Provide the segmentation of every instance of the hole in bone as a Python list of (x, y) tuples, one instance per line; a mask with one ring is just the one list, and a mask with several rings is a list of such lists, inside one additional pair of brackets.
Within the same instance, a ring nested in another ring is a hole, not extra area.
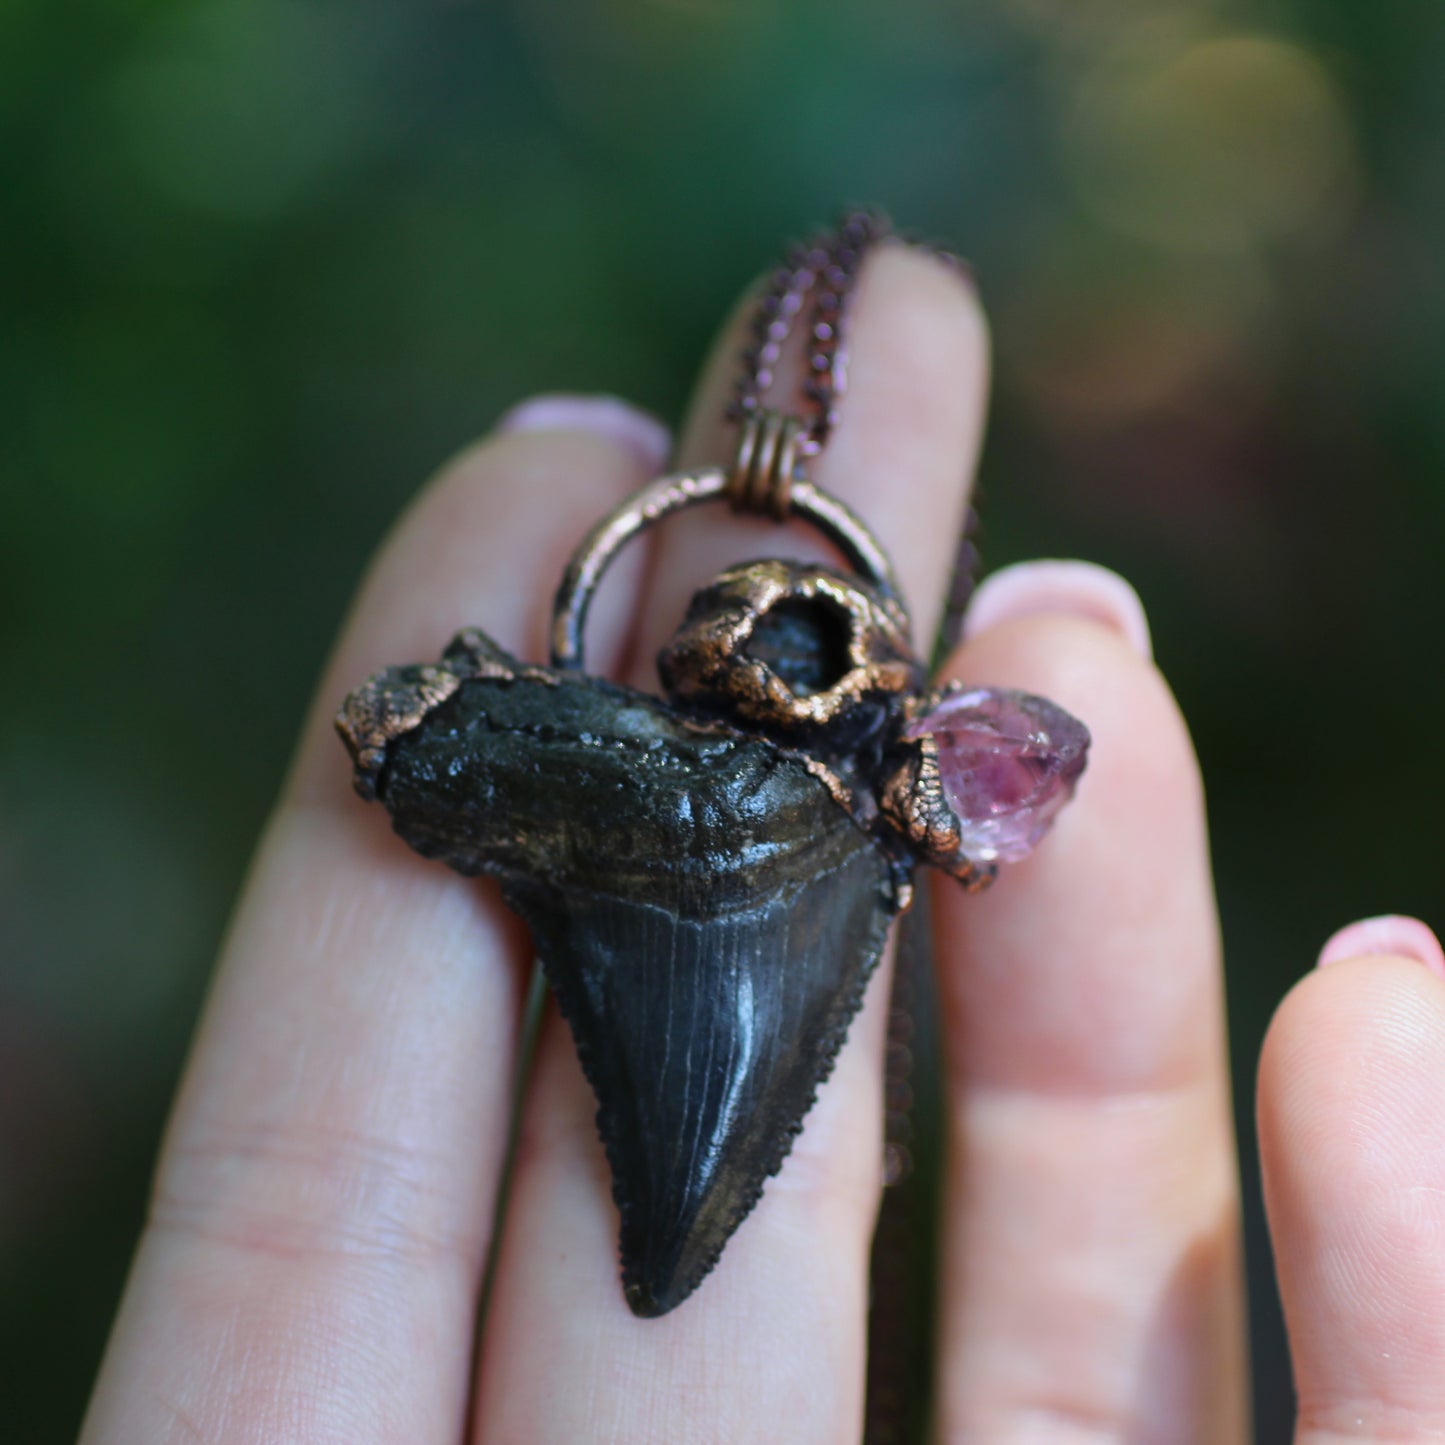
[(796, 696), (805, 697), (829, 690), (851, 670), (849, 651), (851, 619), (828, 600), (789, 597), (777, 602), (757, 621), (744, 649), (745, 655), (769, 667)]

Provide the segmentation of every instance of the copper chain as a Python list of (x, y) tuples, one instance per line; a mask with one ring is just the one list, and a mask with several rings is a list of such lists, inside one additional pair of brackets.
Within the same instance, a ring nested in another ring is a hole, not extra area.
[[(790, 248), (782, 264), (773, 271), (750, 321), (751, 340), (740, 356), (742, 366), (725, 416), (741, 427), (727, 492), (734, 509), (784, 519), (789, 515), (791, 484), (798, 467), (823, 449), (835, 427), (847, 384), (847, 330), (850, 307), (863, 261), (872, 247), (897, 234), (887, 216), (878, 210), (858, 209), (847, 212), (836, 226)], [(771, 408), (765, 404), (785, 345), (805, 312), (808, 326), (804, 379), (796, 409)], [(950, 252), (934, 247), (932, 252), (947, 264), (966, 270), (965, 263)]]
[(846, 388), (846, 314), (867, 249), (893, 233), (887, 218), (875, 211), (859, 210), (848, 213), (836, 228), (792, 247), (781, 265), (773, 273), (751, 320), (752, 341), (741, 355), (743, 365), (728, 412), (729, 420), (745, 423), (761, 411), (785, 343), (812, 296), (808, 320), (807, 375), (801, 390), (799, 453), (807, 458), (823, 448), (836, 422), (837, 409)]
[[(793, 246), (770, 278), (751, 320), (751, 341), (741, 355), (742, 367), (726, 417), (740, 425), (739, 443), (730, 476), (728, 495), (734, 509), (783, 519), (789, 515), (792, 482), (800, 463), (821, 451), (835, 424), (839, 404), (846, 389), (847, 360), (846, 337), (847, 314), (861, 264), (868, 249), (892, 233), (888, 220), (876, 211), (859, 210), (848, 213), (835, 229)], [(806, 313), (808, 329), (805, 377), (797, 410), (774, 409), (764, 405), (784, 347), (800, 317)]]

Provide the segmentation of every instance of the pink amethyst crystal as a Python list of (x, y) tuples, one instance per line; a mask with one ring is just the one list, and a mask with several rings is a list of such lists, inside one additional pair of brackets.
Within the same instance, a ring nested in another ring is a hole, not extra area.
[(960, 823), (963, 855), (977, 862), (1022, 860), (1037, 846), (1061, 808), (1068, 802), (1084, 769), (1090, 738), (1086, 726), (1049, 700), (1016, 690), (983, 687), (945, 695), (931, 711), (909, 724), (903, 736), (913, 738), (931, 735), (936, 741), (944, 798)]

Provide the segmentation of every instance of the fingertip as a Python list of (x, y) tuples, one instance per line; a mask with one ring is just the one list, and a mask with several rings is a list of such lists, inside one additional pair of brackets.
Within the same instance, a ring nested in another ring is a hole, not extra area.
[(1117, 634), (1144, 660), (1152, 659), (1152, 644), (1148, 620), (1138, 592), (1122, 576), (1090, 561), (1043, 559), (1014, 564), (988, 575), (976, 590), (964, 619), (963, 632), (966, 640), (1005, 622), (1025, 617), (1061, 615), (1093, 621)]
[(1358, 957), (1393, 955), (1413, 960), (1441, 979), (1445, 979), (1445, 951), (1435, 933), (1420, 920), (1405, 915), (1382, 915), (1353, 922), (1338, 931), (1325, 943), (1316, 966), (1324, 967)]
[[(395, 649), (423, 636), (444, 642), (457, 627), (480, 621), (504, 644), (527, 656), (548, 633), (540, 617), (549, 610), (557, 581), (571, 553), (591, 525), (649, 479), (649, 465), (641, 441), (623, 437), (629, 423), (617, 427), (510, 425), (472, 443), (446, 462), (410, 503), (379, 552), (364, 583), (352, 629)], [(623, 572), (636, 568), (638, 547), (618, 559)]]
[(1380, 1081), (1394, 1081), (1414, 1067), (1410, 1055), (1437, 1012), (1445, 1044), (1445, 1007), (1429, 971), (1421, 968), (1419, 959), (1401, 952), (1351, 953), (1330, 959), (1328, 944), (1320, 966), (1300, 979), (1280, 1003), (1266, 1033), (1260, 1061), (1259, 1100), (1262, 1123), (1295, 1116), (1302, 1099), (1316, 1105), (1326, 1096), (1340, 1104)]
[[(912, 466), (935, 472), (944, 460), (956, 468), (948, 502), (962, 502), (962, 478), (970, 475), (982, 437), (990, 356), (989, 327), (977, 293), (963, 271), (929, 250), (895, 241), (884, 245), (863, 269), (850, 333), (867, 337), (868, 345), (850, 356), (847, 395), (839, 410), (836, 444), (824, 450), (816, 469), (817, 479), (829, 489), (858, 490), (861, 479), (907, 474)], [(936, 527), (941, 517), (935, 508), (925, 520)]]
[[(1433, 970), (1421, 967), (1420, 958), (1403, 952), (1353, 953), (1311, 971), (1300, 979), (1280, 1003), (1267, 1031), (1260, 1061), (1258, 1098), (1262, 1133), (1275, 1135), (1322, 1124), (1327, 1133), (1337, 1121), (1379, 1107), (1384, 1097), (1409, 1093), (1424, 1084), (1437, 1089), (1436, 1072), (1445, 1080), (1445, 995)], [(1409, 1111), (1391, 1105), (1380, 1117), (1382, 1123)]]
[(1015, 564), (992, 574), (979, 586), (964, 617), (963, 640), (943, 669), (944, 676), (965, 678), (972, 683), (1017, 686), (1046, 695), (1076, 714), (1090, 729), (1095, 741), (1089, 769), (1096, 775), (1117, 749), (1116, 735), (1127, 736), (1126, 754), (1136, 768), (1152, 772), (1151, 759), (1172, 775), (1196, 774), (1192, 745), (1173, 695), (1153, 662), (1148, 619), (1138, 594), (1125, 578), (1091, 561), (1045, 559)]
[(1411, 955), (1379, 953), (1345, 958), (1305, 976), (1280, 1005), (1266, 1038), (1259, 1071), (1258, 1116), (1266, 1203), (1299, 1391), (1302, 1425), (1349, 1438), (1387, 1438), (1405, 1416), (1415, 1421), (1422, 1409), (1441, 1425), (1436, 1375), (1445, 1335), (1445, 1112), (1439, 1107), (1445, 1075), (1445, 999), (1435, 975)]
[(511, 407), (497, 422), (495, 434), (576, 432), (619, 446), (632, 454), (650, 476), (661, 472), (673, 447), (670, 429), (658, 418), (616, 396), (601, 394), (544, 393), (527, 398)]
[[(1014, 687), (1046, 696), (1068, 710), (1089, 729), (1092, 742), (1077, 801), (1062, 814), (1061, 826), (1078, 813), (1123, 807), (1140, 812), (1131, 822), (1116, 816), (1114, 851), (1121, 856), (1132, 854), (1154, 826), (1182, 822), (1196, 827), (1202, 815), (1202, 784), (1189, 730), (1167, 681), (1121, 626), (1102, 625), (1098, 617), (1078, 611), (1021, 608), (1005, 614), (1001, 607), (985, 625), (971, 631), (947, 661), (940, 675), (975, 685)], [(1109, 868), (1111, 858), (1100, 858), (1095, 867)]]

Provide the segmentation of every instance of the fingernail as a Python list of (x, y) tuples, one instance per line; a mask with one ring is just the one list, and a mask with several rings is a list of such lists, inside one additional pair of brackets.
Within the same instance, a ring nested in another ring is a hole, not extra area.
[(1408, 957), (1419, 962), (1441, 977), (1445, 977), (1445, 951), (1434, 932), (1424, 923), (1414, 918), (1400, 915), (1384, 915), (1354, 922), (1335, 933), (1324, 946), (1318, 960), (1319, 967), (1359, 957), (1387, 955)]
[(914, 248), (923, 250), (932, 257), (969, 290), (977, 292), (978, 288), (977, 275), (971, 263), (958, 254), (942, 246), (914, 241)]
[(1094, 563), (1072, 560), (1039, 560), (1008, 566), (986, 577), (973, 596), (964, 619), (963, 635), (968, 638), (1008, 620), (1045, 615), (1066, 615), (1091, 619), (1115, 631), (1144, 659), (1152, 658), (1150, 631), (1142, 603), (1131, 585), (1116, 573)]
[(972, 265), (960, 255), (939, 245), (914, 236), (901, 235), (889, 238), (882, 249), (895, 246), (906, 254), (923, 258), (932, 266), (947, 275), (956, 286), (960, 287), (977, 303), (979, 299), (979, 288), (977, 275)]
[(670, 431), (658, 418), (610, 395), (584, 395), (556, 393), (538, 395), (522, 401), (506, 412), (497, 424), (496, 431), (503, 432), (580, 431), (621, 445), (632, 452), (653, 473), (660, 472), (668, 460), (672, 444)]

